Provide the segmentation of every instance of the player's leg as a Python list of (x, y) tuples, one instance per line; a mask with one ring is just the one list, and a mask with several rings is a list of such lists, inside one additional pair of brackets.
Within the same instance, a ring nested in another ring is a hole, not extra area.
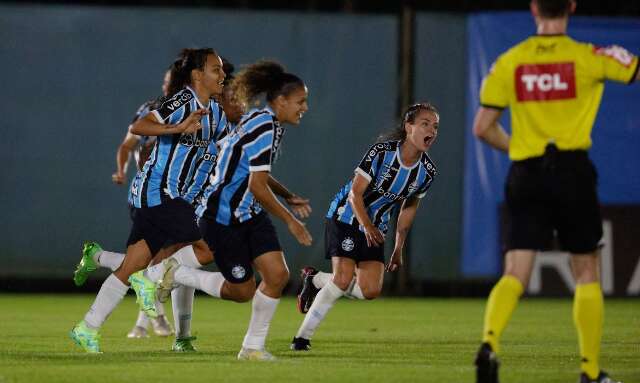
[(70, 335), (73, 340), (87, 352), (92, 353), (100, 352), (98, 331), (106, 319), (117, 306), (126, 294), (129, 288), (127, 282), (129, 275), (142, 268), (151, 260), (151, 252), (145, 240), (141, 239), (134, 243), (129, 245), (127, 249), (127, 255), (123, 263), (119, 269), (108, 277), (102, 285), (98, 293), (94, 302), (82, 321), (77, 324), (72, 330)]
[(291, 350), (304, 351), (311, 349), (310, 340), (318, 327), (324, 319), (337, 300), (344, 295), (345, 290), (349, 287), (352, 282), (356, 266), (355, 260), (349, 258), (336, 256), (332, 258), (333, 274), (333, 279), (325, 284), (320, 290), (315, 298), (293, 340), (291, 346)]
[(252, 312), (248, 328), (243, 341), (241, 349), (238, 355), (238, 359), (243, 360), (251, 360), (268, 361), (276, 359), (272, 355), (265, 350), (265, 343), (271, 321), (279, 303), (282, 292), (289, 279), (289, 271), (282, 251), (272, 251), (263, 254), (254, 259), (253, 263), (262, 278), (260, 285), (256, 290), (252, 300)]

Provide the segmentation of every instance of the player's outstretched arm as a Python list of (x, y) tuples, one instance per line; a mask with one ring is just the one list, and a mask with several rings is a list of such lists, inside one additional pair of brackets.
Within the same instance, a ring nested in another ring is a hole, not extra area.
[(137, 145), (139, 141), (139, 137), (129, 132), (128, 131), (123, 141), (119, 146), (117, 150), (116, 157), (116, 166), (117, 164), (116, 172), (112, 174), (112, 181), (117, 184), (123, 184), (125, 180), (126, 171), (131, 151), (133, 151)]
[(300, 218), (307, 218), (311, 214), (312, 210), (308, 199), (299, 196), (294, 193), (290, 192), (287, 188), (271, 175), (269, 176), (268, 185), (276, 195), (282, 197), (287, 203), (295, 214)]
[(153, 113), (148, 114), (134, 123), (131, 127), (130, 132), (133, 134), (145, 136), (157, 136), (180, 133), (193, 133), (201, 128), (200, 118), (208, 112), (206, 109), (199, 109), (192, 112), (188, 117), (178, 124), (164, 124), (159, 122)]
[(366, 211), (363, 197), (364, 193), (368, 186), (370, 181), (360, 174), (356, 173), (354, 177), (348, 200), (360, 225), (363, 227), (368, 247), (378, 247), (384, 243), (384, 236), (380, 230), (375, 226), (373, 224)]
[(394, 249), (388, 265), (386, 267), (386, 271), (391, 272), (395, 271), (403, 265), (402, 253), (406, 238), (413, 223), (420, 202), (420, 198), (413, 196), (403, 202), (398, 218), (396, 228), (396, 232)]
[(270, 213), (284, 221), (287, 225), (290, 231), (299, 243), (306, 246), (310, 246), (312, 242), (312, 238), (310, 234), (303, 223), (296, 218), (276, 197), (269, 185), (270, 172), (265, 171), (250, 172), (249, 183), (249, 190), (263, 207)]
[(474, 120), (473, 131), (474, 135), (496, 149), (506, 152), (508, 152), (509, 148), (510, 137), (499, 123), (498, 120), (501, 116), (502, 110), (480, 106), (477, 112)]

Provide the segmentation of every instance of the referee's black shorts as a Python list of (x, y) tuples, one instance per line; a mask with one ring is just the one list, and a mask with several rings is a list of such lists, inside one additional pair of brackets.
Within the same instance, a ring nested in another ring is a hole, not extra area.
[(133, 208), (131, 212), (131, 216), (133, 223), (127, 243), (127, 247), (143, 239), (145, 240), (153, 256), (155, 256), (161, 248), (169, 243), (190, 243), (202, 239), (196, 221), (195, 210), (193, 206), (182, 198), (176, 198), (165, 201), (160, 205), (152, 207)]
[(510, 168), (505, 188), (507, 215), (505, 243), (506, 250), (518, 249), (527, 250), (552, 250), (554, 242), (554, 234), (557, 234), (557, 240), (560, 250), (576, 254), (594, 252), (598, 247), (603, 233), (599, 201), (597, 195), (597, 173), (586, 151), (559, 151), (552, 145), (543, 156), (513, 162)]

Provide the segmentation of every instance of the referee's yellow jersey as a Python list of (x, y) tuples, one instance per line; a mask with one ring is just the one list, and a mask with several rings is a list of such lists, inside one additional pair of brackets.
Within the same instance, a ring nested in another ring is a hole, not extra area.
[(547, 144), (553, 141), (561, 151), (591, 148), (591, 131), (601, 99), (604, 87), (604, 80), (612, 80), (620, 82), (632, 82), (638, 69), (638, 58), (619, 46), (600, 47), (576, 41), (565, 35), (537, 35), (529, 38), (513, 47), (498, 58), (483, 82), (480, 94), (480, 102), (482, 106), (496, 108), (510, 108), (512, 133), (509, 151), (511, 160), (519, 160), (542, 155)]

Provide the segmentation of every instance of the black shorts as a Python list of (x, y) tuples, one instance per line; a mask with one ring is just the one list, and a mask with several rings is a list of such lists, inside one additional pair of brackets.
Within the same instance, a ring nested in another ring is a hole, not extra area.
[(194, 207), (186, 201), (181, 198), (175, 198), (153, 207), (133, 208), (131, 215), (133, 223), (127, 243), (127, 247), (143, 239), (145, 240), (154, 257), (160, 249), (168, 243), (192, 243), (202, 238), (196, 223)]
[(549, 146), (544, 156), (513, 162), (510, 168), (505, 188), (506, 204), (506, 250), (516, 249), (531, 250), (553, 250), (554, 239), (558, 240), (559, 250), (575, 253), (590, 253), (597, 249), (602, 236), (602, 223), (599, 201), (597, 195), (597, 173), (586, 151), (559, 151), (553, 146)]
[(330, 259), (333, 257), (341, 257), (353, 259), (357, 263), (364, 261), (374, 261), (385, 262), (384, 253), (384, 245), (368, 247), (364, 233), (360, 231), (358, 227), (331, 219), (326, 219), (325, 224), (325, 258)]
[(226, 226), (204, 216), (199, 221), (199, 226), (203, 237), (214, 254), (215, 263), (227, 281), (234, 283), (241, 283), (250, 279), (253, 275), (252, 263), (259, 256), (268, 252), (282, 251), (275, 229), (268, 215), (264, 212), (253, 218), (240, 224)]

